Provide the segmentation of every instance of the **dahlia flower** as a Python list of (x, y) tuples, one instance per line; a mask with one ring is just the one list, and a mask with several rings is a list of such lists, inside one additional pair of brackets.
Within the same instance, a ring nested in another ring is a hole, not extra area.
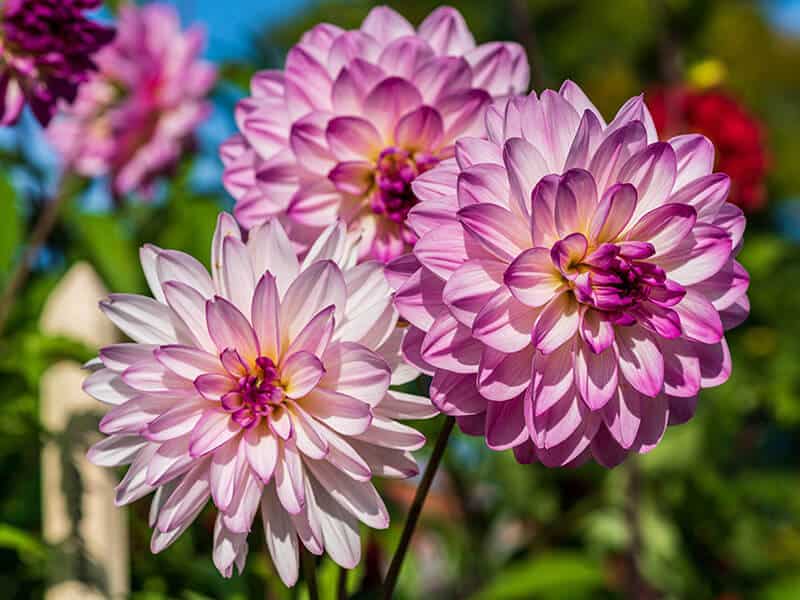
[(742, 322), (748, 311), (748, 275), (736, 260), (746, 222), (740, 209), (725, 201), (730, 181), (725, 174), (713, 173), (714, 148), (702, 135), (685, 135), (660, 143), (642, 97), (628, 100), (609, 125), (576, 84), (567, 81), (559, 92), (548, 90), (492, 106), (486, 113), (487, 140), (467, 137), (457, 141), (455, 157), (414, 181), (414, 192), (422, 201), (410, 211), (408, 224), (420, 238), (412, 253), (389, 264), (388, 271), (401, 315), (415, 327), (405, 337), (405, 356), (432, 375), (431, 399), (443, 412), (456, 416), (464, 432), (484, 436), (490, 449), (513, 449), (520, 463), (537, 459), (548, 466), (576, 464), (592, 456), (606, 467), (620, 463), (628, 452), (647, 452), (658, 443), (668, 425), (684, 422), (694, 414), (699, 389), (723, 383), (732, 369), (724, 331)]
[(54, 114), (59, 98), (71, 103), (75, 98), (79, 85), (86, 81), (90, 72), (96, 68), (92, 55), (114, 38), (114, 30), (87, 19), (83, 12), (97, 8), (102, 4), (101, 0), (7, 0), (0, 8), (0, 125), (8, 125), (16, 122), (26, 101), (41, 124), (46, 125)]
[(417, 372), (402, 361), (400, 351), (404, 330), (396, 328), (397, 316), (380, 263), (370, 262), (355, 266), (355, 253), (342, 224), (329, 226), (300, 265), (278, 221), (254, 228), (245, 244), (231, 215), (222, 214), (213, 240), (211, 277), (198, 261), (184, 253), (145, 246), (141, 252), (142, 265), (154, 297), (117, 294), (100, 304), (105, 314), (135, 342), (104, 347), (83, 389), (97, 399), (112, 406), (99, 425), (108, 436), (90, 449), (89, 458), (99, 466), (131, 465), (117, 489), (116, 502), (123, 506), (155, 491), (151, 506), (152, 552), (161, 552), (177, 539), (211, 500), (217, 511), (212, 559), (222, 575), (231, 576), (235, 564), (241, 572), (248, 552), (247, 536), (260, 508), (266, 539), (276, 570), (287, 585), (295, 584), (298, 574), (298, 538), (314, 555), (326, 552), (341, 566), (352, 569), (360, 560), (359, 521), (377, 529), (388, 526), (388, 513), (371, 480), (372, 476), (405, 478), (418, 473), (411, 451), (423, 446), (425, 437), (395, 419), (427, 418), (437, 413), (428, 400), (388, 389), (417, 377)]
[(704, 134), (712, 141), (717, 151), (715, 167), (731, 177), (729, 200), (747, 212), (754, 212), (763, 208), (767, 199), (765, 180), (768, 164), (768, 160), (762, 125), (739, 101), (721, 90), (694, 90), (681, 87), (655, 89), (647, 95), (647, 102), (657, 130), (663, 137), (691, 131)]
[(455, 140), (464, 135), (481, 135), (483, 109), (494, 98), (526, 90), (530, 72), (523, 49), (515, 43), (491, 43), (477, 46), (459, 11), (444, 6), (431, 13), (416, 30), (403, 17), (385, 6), (373, 9), (358, 30), (347, 31), (324, 23), (310, 30), (288, 54), (284, 71), (262, 71), (252, 79), (252, 96), (239, 103), (236, 116), (240, 132), (220, 149), (226, 167), (224, 183), (237, 202), (234, 214), (243, 227), (249, 228), (279, 216), (298, 251), (303, 252), (332, 220), (338, 217), (362, 235), (358, 259), (372, 258), (385, 262), (408, 251), (417, 238), (404, 222), (409, 210), (417, 201), (410, 184), (418, 176), (452, 155)]
[(206, 35), (197, 27), (182, 32), (178, 16), (171, 6), (160, 4), (151, 4), (142, 7), (128, 6), (122, 8), (119, 15), (117, 38), (96, 56), (99, 72), (82, 87), (75, 103), (53, 122), (48, 131), (48, 137), (64, 159), (69, 169), (88, 177), (110, 175), (115, 194), (141, 191), (157, 177), (173, 168), (193, 138), (194, 129), (209, 115), (211, 107), (206, 98), (216, 80), (216, 68), (200, 58)]

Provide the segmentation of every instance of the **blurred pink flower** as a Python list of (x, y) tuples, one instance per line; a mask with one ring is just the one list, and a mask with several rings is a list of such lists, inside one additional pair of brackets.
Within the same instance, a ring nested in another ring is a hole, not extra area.
[(120, 11), (117, 36), (114, 41), (95, 57), (100, 70), (82, 87), (75, 103), (69, 107), (49, 127), (48, 136), (67, 164), (67, 168), (87, 177), (110, 175), (114, 192), (120, 195), (143, 190), (157, 177), (172, 169), (193, 139), (193, 131), (210, 113), (210, 104), (205, 100), (216, 79), (216, 69), (200, 57), (206, 38), (200, 27), (182, 31), (178, 16), (172, 7), (162, 4), (151, 4), (143, 7), (126, 6)]
[(417, 238), (404, 222), (409, 210), (417, 201), (410, 184), (418, 176), (452, 155), (454, 140), (463, 135), (484, 135), (482, 115), (491, 99), (527, 90), (530, 69), (522, 47), (511, 43), (493, 43), (477, 46), (460, 13), (449, 6), (437, 9), (415, 30), (403, 17), (385, 6), (373, 9), (358, 30), (348, 31), (324, 23), (310, 30), (289, 53), (284, 71), (262, 71), (252, 79), (252, 96), (240, 102), (235, 115), (241, 132), (223, 145), (221, 152), (226, 168), (224, 183), (236, 200), (235, 216), (245, 229), (279, 216), (301, 253), (337, 215), (363, 234), (358, 258), (374, 258), (385, 262), (408, 251)]
[(685, 135), (660, 143), (642, 97), (631, 98), (609, 125), (576, 84), (567, 81), (558, 93), (550, 90), (491, 106), (486, 115), (489, 140), (465, 137), (456, 144), (456, 157), (414, 181), (414, 192), (422, 202), (410, 211), (409, 225), (420, 238), (412, 255), (401, 257), (387, 267), (400, 312), (414, 327), (406, 338), (406, 356), (433, 376), (431, 399), (444, 412), (457, 417), (464, 432), (485, 436), (490, 449), (513, 449), (521, 463), (537, 459), (550, 466), (580, 463), (592, 456), (606, 467), (618, 464), (629, 451), (647, 452), (659, 442), (668, 424), (683, 423), (694, 414), (699, 389), (726, 382), (732, 365), (723, 331), (739, 324), (748, 315), (748, 275), (736, 260), (746, 222), (740, 209), (726, 202), (730, 179), (712, 171), (715, 149), (703, 135)]
[(389, 386), (413, 380), (419, 373), (403, 362), (400, 352), (403, 334), (380, 263), (368, 262), (356, 266), (353, 245), (341, 223), (328, 227), (300, 265), (278, 221), (254, 228), (245, 244), (232, 217), (224, 213), (219, 220), (212, 247), (212, 276), (194, 257), (146, 245), (141, 251), (142, 265), (154, 297), (116, 294), (100, 305), (105, 314), (135, 342), (104, 348), (84, 386), (87, 393), (112, 407), (99, 424), (108, 437), (91, 448), (89, 458), (99, 466), (131, 465), (117, 489), (117, 504), (124, 505), (156, 491), (151, 505), (152, 551), (158, 553), (175, 541), (211, 499), (217, 510), (213, 560), (222, 575), (231, 576), (234, 564), (242, 571), (247, 553), (247, 536), (260, 507), (268, 547), (279, 575), (290, 586), (298, 577), (298, 537), (313, 554), (327, 553), (341, 566), (352, 569), (360, 560), (359, 520), (374, 529), (388, 527), (389, 515), (371, 480), (372, 476), (405, 478), (418, 473), (411, 451), (423, 446), (425, 437), (394, 419), (426, 418), (438, 413), (427, 399), (389, 390)]

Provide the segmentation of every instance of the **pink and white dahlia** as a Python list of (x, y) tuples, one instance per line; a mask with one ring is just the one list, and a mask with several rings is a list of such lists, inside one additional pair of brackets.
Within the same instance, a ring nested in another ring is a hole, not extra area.
[(629, 451), (648, 452), (659, 442), (668, 424), (683, 423), (694, 414), (699, 389), (722, 384), (732, 369), (724, 331), (739, 324), (748, 313), (748, 275), (736, 259), (746, 222), (740, 209), (726, 202), (730, 179), (712, 171), (715, 149), (703, 135), (685, 135), (660, 143), (641, 96), (626, 102), (609, 125), (576, 84), (567, 81), (560, 90), (516, 98), (487, 110), (488, 140), (467, 137), (457, 141), (455, 157), (414, 181), (414, 192), (422, 201), (410, 211), (408, 223), (419, 238), (412, 255), (397, 259), (389, 268), (399, 311), (415, 328), (406, 336), (406, 357), (433, 374), (431, 399), (443, 412), (457, 416), (463, 431), (485, 437), (490, 449), (513, 449), (521, 463), (537, 459), (547, 465), (577, 464), (592, 456), (606, 467), (620, 463)]
[(172, 7), (161, 3), (141, 7), (125, 6), (120, 12), (116, 39), (96, 56), (99, 71), (82, 87), (74, 104), (64, 108), (63, 113), (48, 129), (48, 137), (66, 162), (67, 168), (87, 177), (110, 176), (114, 192), (120, 195), (143, 190), (156, 178), (173, 168), (193, 139), (193, 131), (207, 118), (211, 107), (206, 97), (216, 81), (216, 68), (200, 58), (205, 42), (205, 33), (197, 27), (182, 32), (178, 15)]
[(385, 262), (410, 250), (417, 237), (405, 222), (409, 210), (418, 201), (410, 186), (414, 179), (452, 155), (455, 140), (464, 135), (483, 135), (483, 112), (492, 99), (527, 90), (530, 70), (523, 49), (515, 43), (491, 43), (477, 46), (460, 12), (446, 6), (431, 13), (416, 30), (407, 20), (386, 6), (373, 9), (358, 30), (346, 31), (329, 24), (318, 25), (303, 36), (300, 43), (289, 51), (284, 71), (262, 71), (252, 79), (252, 96), (239, 103), (236, 116), (240, 133), (225, 143), (220, 151), (226, 167), (225, 186), (236, 199), (235, 216), (245, 229), (279, 216), (299, 251), (307, 249), (322, 229), (338, 217), (362, 234), (358, 259), (373, 258)]
[(341, 566), (352, 569), (360, 560), (359, 521), (373, 528), (386, 528), (390, 517), (371, 480), (373, 476), (405, 478), (418, 473), (411, 451), (423, 446), (424, 436), (395, 419), (428, 418), (437, 412), (427, 399), (389, 390), (416, 377), (418, 373), (402, 361), (400, 351), (404, 330), (396, 328), (397, 317), (381, 263), (355, 264), (355, 253), (342, 224), (329, 226), (300, 265), (278, 221), (254, 228), (245, 243), (233, 218), (224, 213), (219, 219), (212, 249), (212, 275), (192, 256), (147, 245), (141, 251), (142, 265), (154, 297), (117, 294), (100, 304), (105, 314), (135, 342), (104, 347), (83, 387), (87, 393), (112, 407), (99, 424), (106, 437), (89, 451), (90, 460), (101, 466), (131, 465), (117, 489), (116, 503), (123, 506), (155, 491), (151, 506), (152, 552), (161, 552), (177, 539), (211, 500), (217, 511), (212, 559), (222, 575), (231, 576), (234, 564), (242, 571), (248, 550), (247, 538), (259, 508), (267, 541), (277, 572), (288, 586), (297, 582), (299, 541), (314, 554), (326, 552)]

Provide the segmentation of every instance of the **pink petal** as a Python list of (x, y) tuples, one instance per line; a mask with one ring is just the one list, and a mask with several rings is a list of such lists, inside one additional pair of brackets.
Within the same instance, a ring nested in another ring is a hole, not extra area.
[(644, 398), (635, 390), (627, 386), (620, 386), (617, 393), (605, 406), (603, 410), (603, 418), (607, 428), (614, 439), (622, 448), (627, 449), (633, 446), (646, 409), (643, 404), (652, 400), (648, 398)]
[(345, 435), (356, 435), (366, 430), (370, 423), (372, 418), (369, 404), (345, 394), (338, 393), (320, 388), (316, 388), (299, 402), (300, 406), (310, 414), (336, 431)]
[(724, 332), (721, 320), (717, 311), (708, 299), (696, 290), (689, 288), (680, 303), (673, 307), (679, 316), (683, 334), (687, 338), (707, 344), (715, 344), (721, 340)]
[(206, 300), (199, 292), (185, 284), (174, 282), (168, 282), (164, 287), (164, 291), (168, 305), (190, 334), (194, 342), (200, 347), (209, 352), (217, 352), (217, 349), (209, 334), (206, 322)]
[(530, 236), (526, 224), (515, 218), (511, 212), (497, 205), (484, 203), (470, 205), (459, 210), (458, 217), (461, 224), (472, 236), (490, 252), (502, 260), (510, 262), (530, 246)]
[(647, 136), (644, 126), (639, 121), (634, 121), (612, 132), (605, 131), (606, 137), (601, 143), (591, 160), (588, 169), (594, 177), (598, 190), (605, 190), (614, 184), (620, 182), (619, 175), (621, 169), (631, 156), (645, 148), (647, 141)]
[(302, 511), (305, 505), (305, 487), (304, 482), (305, 476), (303, 463), (299, 453), (292, 443), (280, 444), (280, 453), (274, 473), (275, 488), (280, 502), (285, 510), (291, 514), (296, 514)]
[(664, 254), (677, 247), (691, 231), (696, 221), (696, 214), (694, 209), (690, 206), (682, 204), (664, 204), (642, 216), (625, 235), (626, 240), (647, 242), (653, 245), (657, 254)]
[(675, 189), (679, 189), (693, 181), (712, 173), (714, 165), (714, 147), (712, 142), (703, 135), (695, 134), (689, 134), (670, 138), (669, 143), (675, 152), (677, 163), (677, 177), (675, 183)]
[(401, 37), (414, 34), (414, 30), (410, 23), (403, 17), (395, 11), (388, 7), (384, 6), (372, 8), (364, 20), (361, 26), (361, 30), (371, 35), (376, 39), (384, 42), (388, 42)]
[(531, 343), (531, 331), (539, 313), (515, 299), (507, 288), (502, 287), (495, 292), (478, 314), (473, 325), (473, 335), (482, 342), (498, 350), (505, 352), (517, 352)]
[(693, 206), (697, 212), (698, 220), (702, 222), (712, 219), (716, 216), (727, 198), (730, 186), (730, 179), (725, 173), (716, 173), (692, 180), (682, 187), (678, 187), (676, 182), (676, 191), (668, 198), (667, 203), (683, 203)]
[(502, 402), (489, 402), (486, 417), (486, 443), (489, 448), (499, 451), (508, 449), (519, 445), (529, 436), (525, 421), (522, 395), (513, 399)]
[(160, 346), (154, 353), (157, 360), (163, 365), (179, 376), (193, 381), (199, 376), (205, 373), (221, 373), (221, 366), (218, 357), (199, 349), (187, 346), (175, 345)]
[(434, 58), (434, 52), (425, 41), (415, 36), (406, 36), (392, 41), (386, 46), (380, 56), (378, 63), (387, 75), (396, 76), (412, 80), (419, 67)]
[(204, 455), (214, 450), (235, 436), (240, 432), (240, 428), (232, 419), (229, 414), (217, 409), (207, 409), (194, 429), (191, 434), (189, 451), (192, 456), (197, 457)]
[(655, 336), (641, 327), (617, 327), (615, 333), (615, 344), (619, 358), (619, 364), (621, 372), (630, 385), (642, 394), (651, 398), (657, 396), (663, 390), (664, 372), (664, 358)]
[(562, 293), (550, 301), (539, 316), (533, 329), (532, 336), (533, 343), (542, 353), (547, 354), (553, 352), (575, 336), (580, 320), (579, 306), (570, 293)]
[(490, 164), (481, 164), (464, 169), (459, 175), (456, 189), (459, 207), (464, 207), (475, 204), (488, 203), (495, 204), (504, 208), (509, 208), (508, 200), (509, 194), (507, 175), (502, 165)]
[(214, 286), (206, 268), (193, 257), (182, 252), (167, 250), (161, 250), (157, 256), (157, 273), (162, 286), (167, 281), (178, 281), (186, 284), (198, 290), (204, 297), (209, 298), (214, 295)]
[(355, 397), (373, 406), (378, 405), (388, 391), (391, 375), (388, 366), (383, 359), (366, 347), (350, 342), (339, 342), (328, 348), (323, 356), (325, 372), (319, 384), (323, 387)]
[(303, 397), (317, 385), (325, 372), (322, 362), (314, 355), (308, 352), (294, 352), (282, 363), (281, 372), (281, 380), (287, 396), (294, 399)]
[(438, 56), (427, 61), (412, 75), (415, 83), (422, 94), (425, 102), (435, 106), (445, 97), (459, 91), (464, 91), (470, 88), (472, 83), (472, 73), (469, 65), (463, 57), (457, 56)]
[(167, 532), (180, 527), (187, 521), (192, 521), (200, 507), (205, 505), (210, 495), (209, 483), (206, 475), (208, 468), (207, 462), (203, 461), (188, 472), (174, 490), (160, 511), (157, 526), (160, 531)]
[(450, 313), (443, 313), (437, 317), (424, 339), (422, 346), (422, 357), (428, 363), (438, 368), (459, 373), (466, 373), (473, 372), (480, 359), (481, 348), (479, 343), (473, 338), (470, 329), (460, 323)]
[(233, 499), (237, 473), (239, 469), (237, 465), (237, 456), (239, 452), (239, 440), (234, 440), (220, 446), (214, 453), (209, 467), (209, 479), (213, 501), (220, 511), (227, 511)]
[(700, 361), (694, 349), (694, 344), (682, 339), (666, 340), (661, 341), (665, 364), (665, 372), (664, 391), (671, 396), (682, 398), (690, 398), (696, 396), (701, 387), (701, 378)]
[(251, 310), (253, 328), (258, 339), (262, 355), (270, 358), (276, 363), (281, 356), (281, 344), (279, 312), (279, 300), (275, 277), (270, 273), (265, 273), (261, 278), (254, 292)]
[(677, 171), (677, 160), (674, 151), (668, 143), (658, 142), (650, 145), (644, 150), (636, 154), (625, 164), (620, 172), (618, 182), (623, 183), (631, 183), (636, 187), (638, 195), (638, 202), (633, 218), (634, 223), (643, 215), (664, 203), (673, 190)]
[(293, 247), (284, 229), (278, 220), (274, 219), (250, 231), (248, 242), (254, 273), (260, 278), (267, 270), (273, 275), (279, 292), (279, 296), (283, 296), (290, 284), (297, 276), (299, 269), (299, 264)]
[(574, 139), (567, 155), (564, 168), (568, 170), (575, 168), (588, 169), (592, 157), (597, 150), (602, 140), (603, 134), (602, 116), (587, 108), (583, 113)]
[(532, 376), (533, 348), (528, 348), (514, 354), (507, 354), (487, 348), (483, 352), (479, 368), (477, 380), (479, 390), (482, 396), (494, 402), (502, 402), (510, 400), (522, 394), (531, 383)]
[(554, 213), (556, 229), (562, 238), (577, 232), (587, 232), (589, 228), (589, 223), (597, 204), (597, 192), (593, 178), (589, 172), (581, 169), (572, 169), (562, 176), (556, 192), (555, 207)]
[(484, 132), (483, 116), (486, 108), (491, 101), (491, 97), (484, 89), (472, 89), (456, 92), (448, 95), (437, 102), (437, 108), (444, 119), (445, 134), (444, 138), (452, 143), (463, 136), (481, 136)]
[(369, 93), (364, 102), (364, 113), (369, 122), (374, 124), (383, 142), (387, 143), (401, 117), (419, 107), (422, 103), (422, 96), (416, 87), (408, 81), (399, 77), (389, 77), (381, 82)]
[(365, 161), (347, 161), (337, 163), (327, 176), (334, 185), (338, 191), (348, 194), (359, 196), (366, 194), (375, 183), (374, 176), (374, 167), (372, 163)]
[(684, 286), (696, 284), (713, 276), (721, 270), (728, 261), (731, 253), (731, 241), (727, 233), (719, 227), (698, 222), (690, 234), (677, 246), (668, 253), (658, 257), (657, 263), (666, 270), (670, 279)]
[(601, 125), (605, 128), (606, 124), (600, 112), (583, 91), (577, 84), (570, 80), (565, 80), (558, 93), (573, 106), (577, 113), (583, 115), (587, 110), (596, 117)]
[[(466, 262), (454, 272), (452, 276), (446, 283), (441, 293), (441, 298), (455, 318), (468, 327), (472, 326), (477, 315), (492, 295), (503, 284), (503, 274), (506, 268), (505, 264), (499, 261), (474, 259)], [(400, 292), (396, 296), (396, 302)]]
[(530, 71), (525, 51), (520, 45), (512, 43), (493, 42), (479, 46), (468, 53), (466, 57), (472, 67), (473, 77), (473, 85), (486, 90), (494, 96), (502, 96), (526, 91), (529, 83)]
[(280, 314), (280, 322), (283, 333), (291, 342), (309, 322), (316, 315), (322, 310), (333, 305), (337, 314), (342, 314), (346, 301), (346, 287), (344, 278), (338, 266), (331, 261), (321, 261), (312, 265), (300, 274), (290, 286), (282, 300)]
[(338, 117), (333, 119), (328, 123), (326, 131), (327, 141), (332, 153), (338, 161), (345, 161), (374, 160), (381, 151), (383, 144), (381, 136), (371, 122), (359, 117)]
[(433, 404), (443, 413), (453, 416), (471, 415), (485, 412), (487, 400), (480, 395), (476, 387), (474, 375), (462, 375), (441, 370), (437, 370), (433, 377), (430, 388), (430, 397)]
[(502, 167), (504, 158), (497, 146), (493, 143), (487, 140), (475, 137), (463, 137), (456, 142), (456, 147), (455, 154), (459, 167), (463, 170), (478, 164), (494, 164)]
[(261, 501), (261, 511), (267, 544), (273, 564), (284, 585), (291, 587), (297, 582), (299, 571), (299, 550), (298, 538), (289, 516), (283, 508), (276, 495), (273, 486), (267, 486)]
[(289, 136), (289, 143), (298, 163), (305, 169), (317, 174), (326, 174), (335, 164), (334, 158), (328, 147), (326, 132), (330, 114), (322, 112), (312, 112), (293, 124)]
[(503, 161), (507, 171), (513, 200), (519, 215), (528, 215), (531, 211), (530, 204), (532, 192), (541, 179), (550, 172), (544, 158), (536, 148), (528, 141), (521, 138), (511, 138), (503, 145)]
[(575, 363), (575, 378), (576, 386), (581, 397), (589, 409), (594, 411), (603, 407), (616, 393), (618, 385), (618, 372), (617, 368), (618, 360), (613, 349), (607, 349), (600, 354), (596, 354), (580, 344)]
[(545, 160), (551, 173), (559, 173), (563, 172), (568, 153), (580, 123), (581, 117), (569, 102), (552, 90), (544, 90), (538, 99), (533, 95), (528, 97), (522, 107), (521, 122), (523, 137), (535, 144)]
[(563, 281), (558, 271), (554, 268), (549, 251), (545, 248), (540, 247), (526, 250), (513, 261), (504, 274), (504, 281), (513, 295), (521, 302), (531, 307), (540, 307), (546, 304), (563, 289)]
[(532, 366), (533, 379), (528, 391), (534, 415), (539, 415), (550, 409), (572, 389), (574, 377), (575, 349), (575, 344), (565, 344), (553, 353), (546, 355), (536, 352)]
[(592, 352), (599, 354), (603, 352), (612, 345), (614, 338), (614, 327), (608, 318), (602, 312), (591, 309), (587, 309), (583, 311), (581, 318), (580, 331), (583, 340)]
[(418, 35), (428, 41), (438, 55), (452, 55), (459, 56), (475, 48), (475, 41), (462, 15), (455, 8), (441, 7), (433, 11), (422, 23), (418, 29)]
[(637, 201), (636, 189), (631, 184), (615, 184), (605, 192), (596, 209), (590, 224), (590, 239), (600, 242), (607, 242), (615, 240), (620, 233), (624, 230), (633, 214)]
[(560, 178), (554, 175), (549, 175), (542, 178), (536, 185), (531, 194), (531, 237), (534, 247), (550, 247), (560, 239), (555, 224), (556, 195)]
[(406, 114), (400, 119), (395, 128), (394, 135), (395, 143), (408, 151), (429, 151), (438, 149), (442, 142), (444, 127), (442, 119), (437, 110), (429, 106), (424, 105)]
[(208, 331), (217, 348), (220, 353), (229, 348), (236, 349), (245, 360), (254, 360), (260, 355), (258, 341), (254, 332), (248, 320), (232, 303), (218, 296), (215, 300), (206, 302), (206, 317), (208, 324)]

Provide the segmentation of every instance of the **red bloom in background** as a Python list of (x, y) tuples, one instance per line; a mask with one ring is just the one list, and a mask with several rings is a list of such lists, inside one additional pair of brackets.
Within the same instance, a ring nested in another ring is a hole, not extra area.
[(728, 173), (732, 183), (729, 201), (739, 206), (748, 213), (760, 210), (766, 202), (766, 191), (764, 181), (767, 168), (767, 155), (760, 122), (735, 99), (721, 90), (693, 90), (677, 87), (673, 88), (659, 88), (647, 94), (647, 102), (660, 136), (664, 139), (683, 133), (702, 133), (712, 141), (717, 150), (715, 170)]

